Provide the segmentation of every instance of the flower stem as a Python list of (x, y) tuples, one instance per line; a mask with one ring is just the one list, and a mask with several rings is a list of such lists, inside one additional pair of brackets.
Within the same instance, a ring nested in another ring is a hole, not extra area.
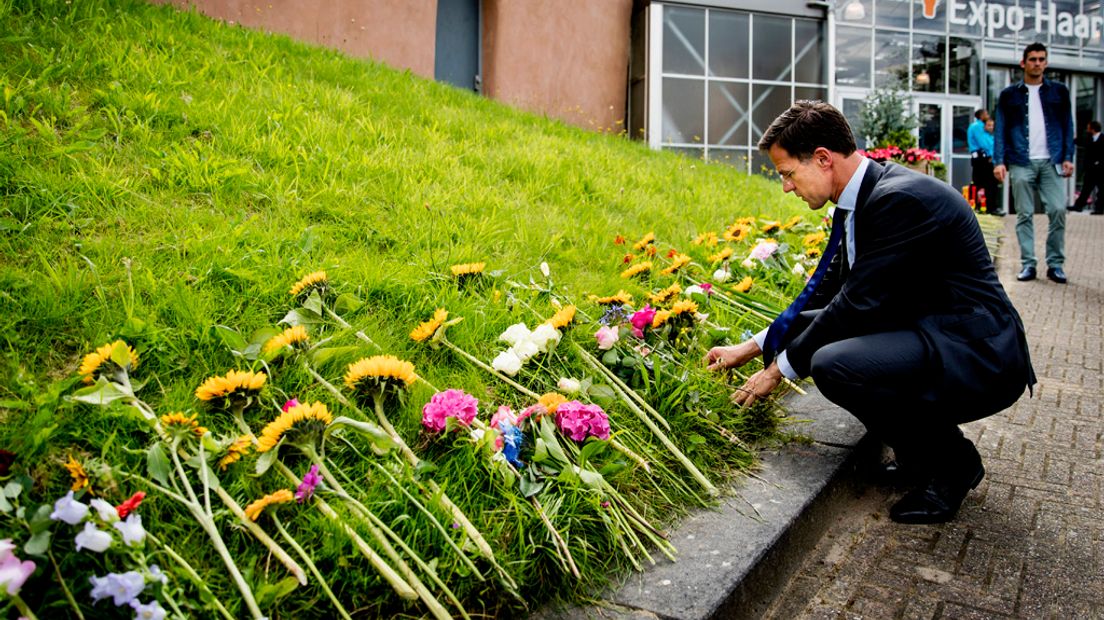
[[(530, 498), (534, 508), (552, 537), (554, 542), (561, 553), (559, 555), (561, 560), (576, 579), (580, 579), (581, 576), (573, 557), (567, 544), (547, 515), (537, 497), (535, 495)], [(514, 471), (515, 475), (521, 476), (515, 469)]]
[[(47, 549), (47, 552), (59, 583), (67, 600), (75, 612), (76, 616), (79, 620), (84, 620), (84, 617), (79, 607), (65, 581), (60, 570), (60, 568), (51, 549)], [(34, 617), (33, 616), (27, 616), (29, 619)], [(22, 613), (22, 608), (19, 609)]]
[(642, 397), (634, 390), (628, 386), (611, 370), (601, 363), (591, 354), (576, 343), (574, 344), (577, 351), (593, 367), (609, 379), (619, 390), (623, 398), (627, 398), (637, 403), (639, 407), (653, 416), (653, 418), (669, 431), (671, 428), (669, 422)]
[(11, 595), (12, 602), (18, 610), (22, 618), (29, 620), (37, 620), (37, 618), (23, 599), (17, 594)]
[(273, 522), (278, 532), (292, 549), (297, 552), (316, 579), (318, 583), (335, 607), (339, 615), (346, 620), (352, 620), (351, 617), (329, 587), (326, 581), (312, 560), (302, 547), (298, 543), (286, 530), (277, 515), (273, 511), (272, 518)]
[[(621, 391), (616, 382), (613, 386), (614, 390), (619, 392), (622, 397), (637, 416), (668, 449), (672, 454), (711, 495), (718, 492), (716, 488), (671, 440), (663, 432), (644, 411), (638, 407)], [(577, 349), (585, 361), (601, 373), (601, 363), (594, 359), (591, 355), (576, 344)]]
[(540, 396), (534, 392), (517, 383), (511, 379), (449, 341), (448, 339), (442, 338), (440, 342), (452, 350), (482, 369), (490, 373), (504, 382), (513, 387), (523, 394), (535, 400), (539, 399)]
[(630, 459), (634, 461), (643, 468), (646, 472), (651, 473), (651, 466), (644, 458), (629, 448), (616, 439), (610, 438), (609, 442), (612, 447), (620, 452)]
[(305, 585), (307, 581), (305, 572), (286, 551), (254, 522), (246, 516), (239, 504), (224, 490), (219, 485), (214, 488), (217, 494), (223, 502), (238, 519), (240, 523), (256, 537), (297, 579), (301, 585)]
[[(345, 329), (352, 330), (352, 326), (347, 322), (338, 314), (327, 306), (324, 306), (325, 313), (336, 321), (339, 325)], [(355, 330), (354, 333), (358, 338), (377, 349), (383, 349), (360, 330)]]
[(228, 611), (210, 589), (205, 581), (186, 560), (165, 543), (161, 541), (151, 533), (147, 531), (147, 538), (164, 550), (168, 556), (176, 562), (185, 572), (193, 582), (197, 588), (206, 593), (214, 604), (216, 608), (226, 620), (235, 620), (233, 615)]

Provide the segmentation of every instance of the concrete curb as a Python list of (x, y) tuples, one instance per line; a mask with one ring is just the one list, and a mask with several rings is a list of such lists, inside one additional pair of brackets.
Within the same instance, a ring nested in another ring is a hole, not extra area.
[(864, 440), (865, 430), (858, 421), (811, 389), (806, 396), (791, 395), (785, 404), (793, 421), (808, 420), (790, 428), (812, 439), (812, 443), (796, 443), (760, 454), (762, 469), (715, 509), (699, 511), (683, 521), (669, 533), (680, 554), (677, 563), (661, 558), (647, 572), (630, 575), (621, 585), (601, 595), (602, 604), (589, 607), (542, 611), (538, 616), (548, 620), (578, 620), (583, 618), (704, 620), (710, 618), (755, 618), (761, 616), (821, 536), (853, 486), (854, 462), (864, 458), (874, 459), (875, 446)]

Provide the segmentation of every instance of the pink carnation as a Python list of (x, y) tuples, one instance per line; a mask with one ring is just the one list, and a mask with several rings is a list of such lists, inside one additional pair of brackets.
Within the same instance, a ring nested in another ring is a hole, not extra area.
[(462, 391), (455, 388), (436, 393), (423, 408), (422, 424), (430, 431), (438, 433), (444, 431), (446, 427), (446, 419), (450, 417), (456, 418), (463, 425), (468, 427), (477, 415), (478, 400)]
[[(630, 321), (634, 329), (633, 332), (638, 337), (642, 337), (642, 333), (643, 329), (651, 325), (657, 311), (649, 305), (651, 304), (646, 304), (643, 309), (636, 312), (631, 316)], [(641, 332), (640, 335), (636, 332)]]
[(491, 428), (499, 429), (499, 422), (506, 421), (512, 425), (516, 425), (518, 417), (509, 406), (501, 405), (491, 419), (490, 424)]
[(293, 398), (285, 402), (281, 409), (285, 413), (292, 408), (300, 405), (300, 402), (296, 399)]
[(610, 428), (607, 414), (598, 405), (586, 404), (574, 400), (561, 403), (556, 409), (556, 426), (571, 439), (578, 442), (584, 441), (588, 436), (593, 436), (603, 440), (609, 439)]
[(520, 413), (519, 413), (514, 424), (515, 426), (520, 424), (523, 420), (532, 416), (534, 420), (538, 420), (546, 414), (548, 413), (546, 407), (539, 403), (527, 407)]

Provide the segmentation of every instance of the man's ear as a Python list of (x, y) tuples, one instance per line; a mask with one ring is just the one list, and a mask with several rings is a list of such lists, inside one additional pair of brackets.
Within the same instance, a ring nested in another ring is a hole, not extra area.
[(833, 159), (833, 155), (831, 151), (824, 147), (818, 147), (813, 153), (812, 158), (816, 165), (822, 169), (826, 169), (831, 166)]

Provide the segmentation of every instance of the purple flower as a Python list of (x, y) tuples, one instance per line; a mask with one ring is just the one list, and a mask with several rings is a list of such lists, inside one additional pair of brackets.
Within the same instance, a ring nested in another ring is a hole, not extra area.
[(0, 588), (6, 588), (7, 593), (12, 596), (16, 595), (30, 576), (35, 571), (36, 565), (33, 561), (22, 561), (12, 553), (14, 546), (9, 538), (0, 542), (1, 549), (0, 554)]
[(580, 442), (591, 436), (604, 440), (609, 439), (610, 431), (608, 416), (599, 406), (591, 404), (587, 405), (577, 401), (567, 401), (559, 405), (556, 410), (556, 423), (558, 428), (574, 441)]
[(164, 620), (167, 614), (158, 601), (154, 600), (147, 604), (143, 604), (136, 599), (130, 601), (130, 605), (136, 612), (135, 620)]
[(313, 464), (307, 474), (303, 478), (301, 483), (298, 487), (295, 496), (298, 503), (302, 503), (310, 498), (321, 481), (319, 474), (319, 469), (317, 464)]
[(469, 426), (475, 418), (478, 411), (478, 400), (462, 391), (455, 388), (436, 393), (423, 408), (422, 424), (429, 430), (436, 433), (444, 431), (446, 427), (446, 419), (452, 417), (465, 426)]
[(93, 587), (90, 593), (95, 602), (111, 596), (115, 606), (130, 605), (145, 588), (145, 578), (135, 570), (120, 574), (110, 573), (104, 577), (89, 577)]

